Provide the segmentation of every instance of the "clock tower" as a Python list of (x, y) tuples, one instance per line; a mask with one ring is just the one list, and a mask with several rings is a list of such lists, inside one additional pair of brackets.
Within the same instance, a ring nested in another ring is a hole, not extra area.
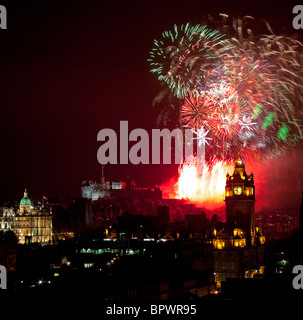
[(226, 211), (226, 217), (227, 227), (231, 230), (238, 228), (242, 229), (247, 239), (253, 244), (255, 235), (255, 190), (253, 174), (247, 175), (244, 162), (240, 154), (235, 163), (234, 171), (232, 175), (227, 174), (226, 179), (225, 195)]

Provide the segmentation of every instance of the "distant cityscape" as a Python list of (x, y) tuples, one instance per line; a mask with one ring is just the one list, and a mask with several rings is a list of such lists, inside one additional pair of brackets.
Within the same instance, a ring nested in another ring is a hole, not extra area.
[[(280, 210), (255, 213), (255, 188), (253, 175), (246, 175), (244, 160), (240, 157), (235, 161), (233, 174), (226, 177), (224, 221), (220, 220), (216, 211), (210, 212), (184, 199), (164, 199), (159, 187), (138, 187), (129, 176), (123, 181), (108, 182), (105, 178), (103, 169), (100, 182), (84, 181), (81, 186), (81, 198), (43, 197), (40, 202), (32, 201), (26, 188), (18, 206), (8, 203), (3, 204), (0, 209), (0, 264), (5, 266), (8, 271), (8, 289), (17, 293), (26, 290), (42, 290), (59, 291), (63, 289), (75, 294), (97, 289), (97, 298), (101, 300), (129, 299), (148, 300), (164, 300), (176, 298), (191, 299), (236, 299), (243, 291), (252, 296), (268, 283), (264, 294), (271, 292), (277, 277), (291, 277), (291, 266), (303, 261), (302, 238), (303, 197), (296, 213)], [(77, 279), (76, 285), (72, 279)]]

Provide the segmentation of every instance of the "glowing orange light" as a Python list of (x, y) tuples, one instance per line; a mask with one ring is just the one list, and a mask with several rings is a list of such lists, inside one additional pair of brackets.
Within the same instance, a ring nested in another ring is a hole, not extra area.
[(193, 202), (208, 204), (212, 206), (216, 205), (222, 205), (225, 195), (226, 172), (232, 172), (233, 167), (227, 165), (227, 163), (223, 161), (218, 161), (211, 167), (205, 164), (199, 166), (196, 158), (193, 158), (183, 164), (179, 169), (179, 176), (177, 184), (178, 188), (177, 193), (177, 198), (183, 199), (187, 199)]

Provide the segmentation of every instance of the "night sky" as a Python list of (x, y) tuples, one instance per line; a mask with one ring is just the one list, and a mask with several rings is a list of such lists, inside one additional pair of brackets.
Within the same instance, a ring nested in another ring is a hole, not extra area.
[[(97, 161), (97, 151), (100, 144), (97, 140), (97, 132), (104, 128), (118, 129), (120, 120), (128, 120), (130, 128), (143, 128), (148, 131), (156, 127), (156, 120), (159, 109), (152, 107), (153, 99), (161, 88), (156, 76), (150, 73), (147, 60), (155, 38), (159, 38), (162, 31), (169, 29), (174, 25), (188, 22), (199, 23), (204, 16), (221, 12), (243, 15), (251, 15), (258, 19), (267, 19), (278, 32), (290, 34), (296, 33), (302, 38), (303, 31), (297, 31), (292, 28), (292, 9), (296, 2), (288, 1), (256, 1), (142, 1), (16, 1), (0, 1), (8, 10), (8, 30), (0, 30), (1, 49), (0, 54), (0, 91), (1, 103), (0, 124), (1, 148), (0, 198), (17, 199), (21, 198), (25, 187), (29, 189), (30, 197), (38, 199), (44, 194), (48, 196), (80, 196), (81, 180), (100, 180), (101, 166)], [(268, 205), (278, 202), (284, 206), (295, 206), (300, 198), (300, 192), (303, 187), (302, 152), (300, 146), (298, 151), (289, 153), (287, 159), (266, 166), (266, 170), (259, 166), (249, 168), (248, 172), (255, 171), (256, 186), (259, 180), (259, 198), (265, 200), (270, 193), (272, 199)], [(105, 170), (107, 178), (115, 180), (130, 175), (141, 185), (160, 184), (177, 173), (177, 165), (106, 165)]]

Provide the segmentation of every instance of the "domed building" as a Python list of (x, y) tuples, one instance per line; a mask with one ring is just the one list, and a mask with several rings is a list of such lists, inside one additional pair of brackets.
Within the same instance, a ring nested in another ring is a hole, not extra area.
[(19, 204), (19, 209), (9, 208), (4, 208), (0, 209), (0, 230), (6, 231), (9, 229), (13, 231), (17, 237), (20, 244), (29, 243), (48, 243), (52, 241), (52, 212), (42, 206), (35, 206), (28, 196), (27, 190), (25, 189), (24, 195)]
[(19, 209), (20, 213), (29, 213), (32, 208), (32, 204), (30, 199), (28, 198), (27, 189), (25, 189), (24, 196), (21, 200), (20, 202)]

